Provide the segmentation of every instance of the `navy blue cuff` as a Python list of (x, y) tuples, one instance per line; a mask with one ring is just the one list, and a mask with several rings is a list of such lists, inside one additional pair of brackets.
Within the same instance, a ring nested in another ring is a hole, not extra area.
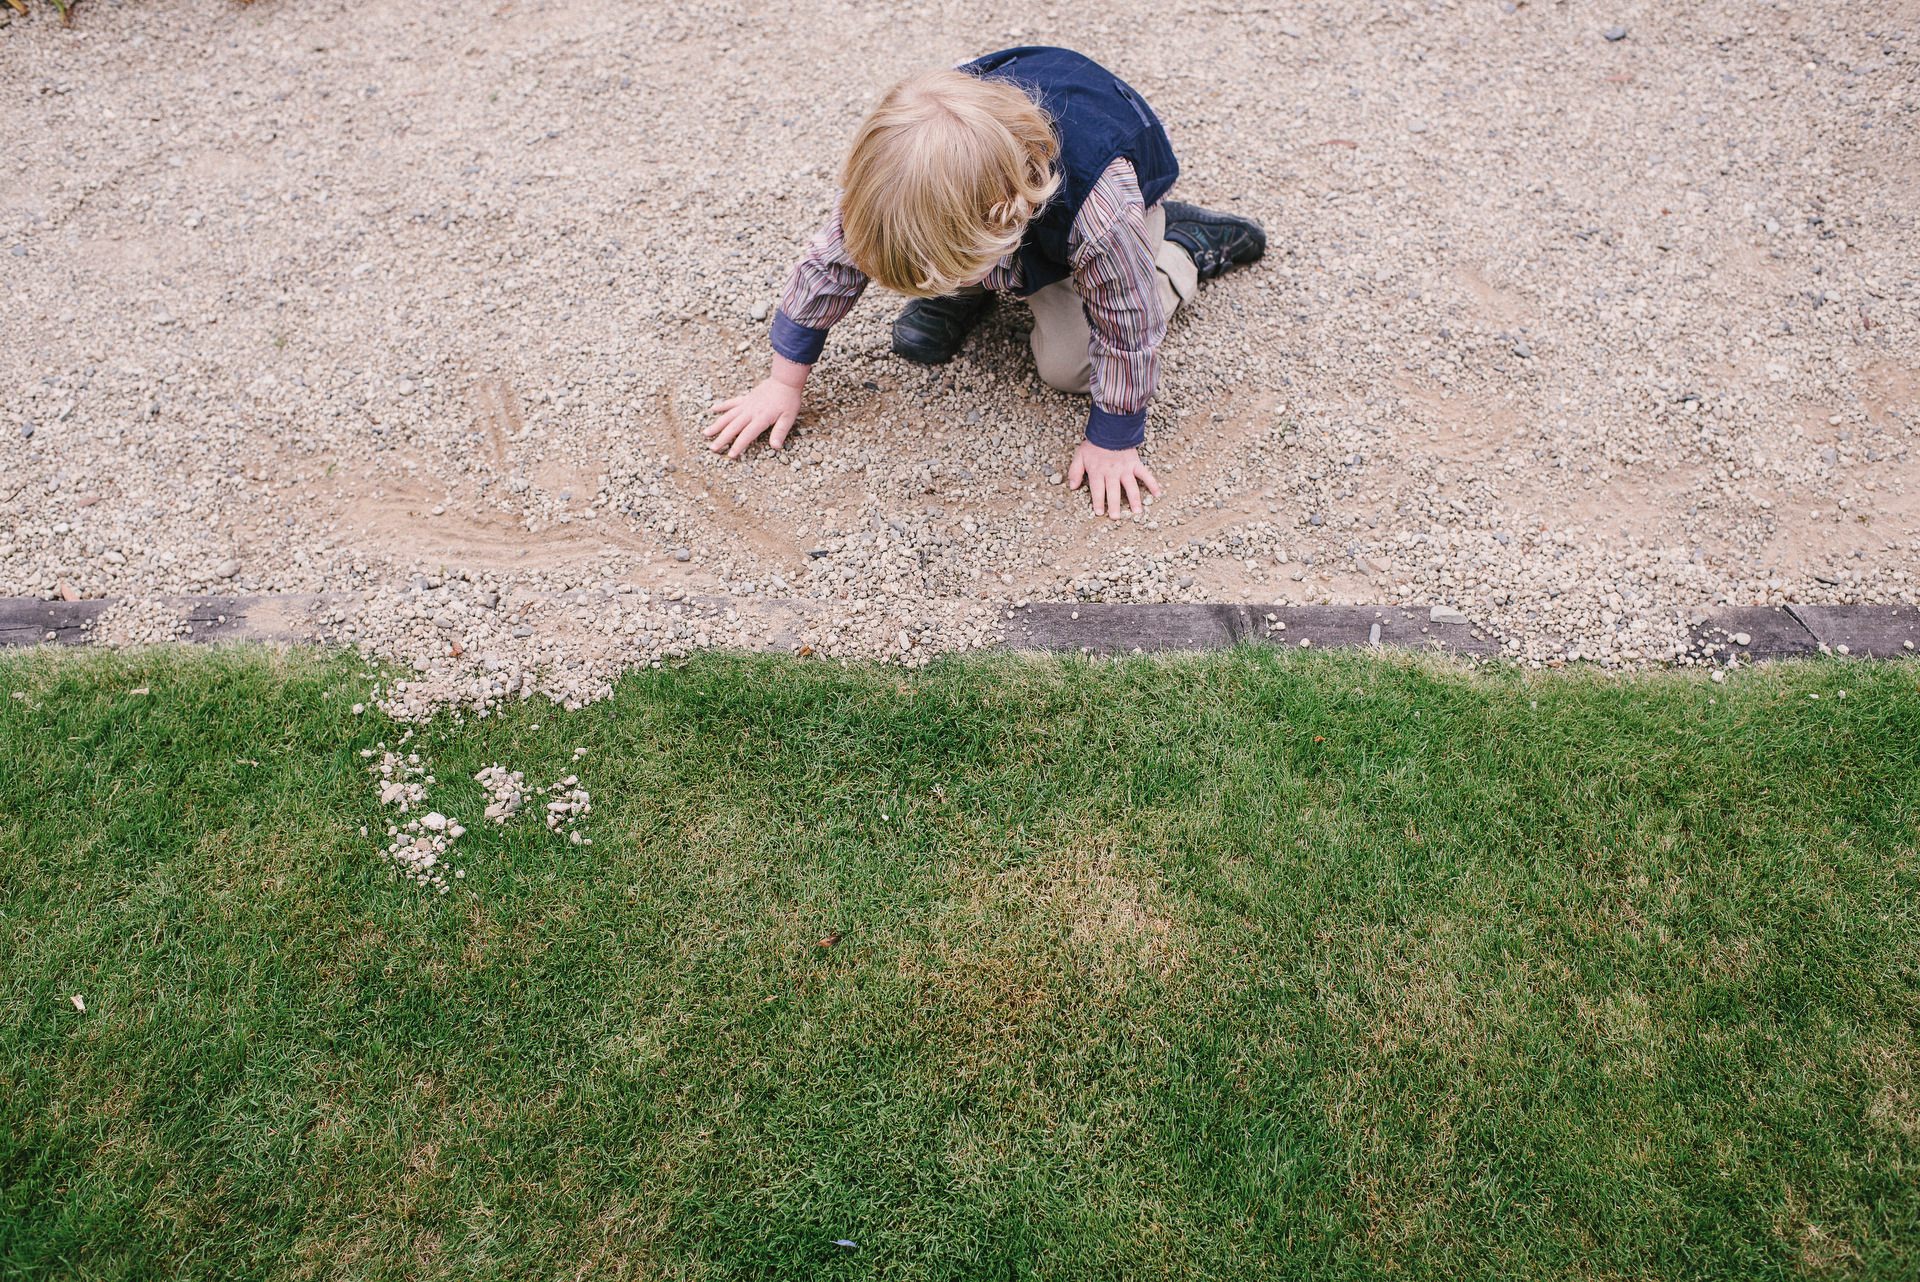
[(1145, 409), (1129, 414), (1112, 413), (1095, 405), (1090, 410), (1085, 432), (1086, 439), (1098, 447), (1111, 450), (1119, 450), (1137, 447), (1144, 441), (1148, 413)]
[(802, 365), (812, 365), (817, 361), (824, 347), (829, 330), (800, 325), (792, 320), (782, 311), (776, 310), (770, 330), (770, 342), (775, 353), (788, 360)]

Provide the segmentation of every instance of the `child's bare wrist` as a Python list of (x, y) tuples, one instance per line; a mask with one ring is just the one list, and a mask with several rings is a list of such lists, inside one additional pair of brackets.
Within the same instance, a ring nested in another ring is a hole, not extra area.
[(802, 389), (811, 370), (811, 365), (803, 365), (776, 354), (773, 358), (769, 377), (796, 390)]

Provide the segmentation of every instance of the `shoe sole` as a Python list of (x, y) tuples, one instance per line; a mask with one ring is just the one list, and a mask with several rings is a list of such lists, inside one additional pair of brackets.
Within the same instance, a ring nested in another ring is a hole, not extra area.
[(958, 347), (943, 353), (902, 345), (896, 339), (891, 349), (893, 354), (912, 363), (924, 365), (940, 365), (950, 362), (958, 352)]

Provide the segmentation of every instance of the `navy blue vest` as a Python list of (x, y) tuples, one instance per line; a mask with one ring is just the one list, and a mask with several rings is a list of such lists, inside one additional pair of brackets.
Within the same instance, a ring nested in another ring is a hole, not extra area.
[(1111, 161), (1125, 156), (1134, 168), (1145, 203), (1150, 207), (1173, 186), (1179, 167), (1162, 124), (1138, 93), (1096, 62), (1070, 50), (1048, 47), (1019, 47), (987, 55), (961, 68), (971, 74), (1006, 80), (1023, 88), (1051, 118), (1061, 149), (1056, 165), (1062, 183), (1045, 208), (1030, 222), (1017, 253), (1022, 266), (1022, 296), (1069, 276), (1068, 240), (1073, 222), (1091, 189)]

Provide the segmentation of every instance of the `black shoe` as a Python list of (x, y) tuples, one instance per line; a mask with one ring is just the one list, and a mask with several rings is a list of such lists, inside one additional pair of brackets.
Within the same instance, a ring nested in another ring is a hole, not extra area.
[(1166, 216), (1166, 238), (1175, 241), (1187, 251), (1197, 267), (1199, 280), (1218, 276), (1234, 265), (1250, 263), (1262, 257), (1266, 250), (1266, 235), (1257, 221), (1168, 200), (1164, 205)]
[(893, 353), (912, 361), (925, 364), (943, 364), (954, 356), (968, 334), (992, 306), (994, 294), (985, 290), (911, 300), (893, 322)]

